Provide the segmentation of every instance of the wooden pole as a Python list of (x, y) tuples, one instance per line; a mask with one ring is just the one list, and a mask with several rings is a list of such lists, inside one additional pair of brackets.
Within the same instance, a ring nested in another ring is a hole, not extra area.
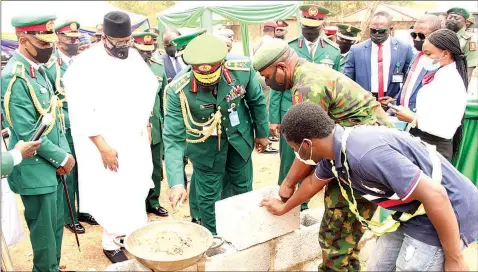
[(369, 2), (367, 10), (367, 15), (362, 21), (360, 25), (360, 29), (363, 30), (357, 35), (359, 36), (357, 40), (358, 41), (362, 41), (365, 33), (369, 33), (368, 32), (367, 30), (373, 15), (378, 7), (381, 3), (380, 1), (372, 1), (370, 2)]

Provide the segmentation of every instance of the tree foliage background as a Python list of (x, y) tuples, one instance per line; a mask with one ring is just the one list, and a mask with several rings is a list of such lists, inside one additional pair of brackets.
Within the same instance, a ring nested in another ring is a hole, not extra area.
[(143, 15), (147, 16), (152, 25), (156, 25), (157, 21), (156, 14), (161, 11), (166, 9), (174, 5), (176, 3), (173, 1), (110, 1), (111, 4), (117, 7), (134, 13)]

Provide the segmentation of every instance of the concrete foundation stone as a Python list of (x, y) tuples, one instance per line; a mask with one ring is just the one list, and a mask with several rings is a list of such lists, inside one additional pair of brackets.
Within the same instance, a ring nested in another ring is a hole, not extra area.
[(206, 258), (205, 269), (207, 271), (270, 271), (272, 246), (271, 242), (262, 243), (254, 246), (242, 251), (235, 250), (232, 246), (227, 244), (223, 245), (224, 249), (223, 253), (210, 257)]
[(216, 224), (217, 234), (229, 242), (238, 250), (243, 250), (250, 247), (270, 240), (298, 229), (300, 224), (300, 207), (297, 207), (286, 214), (281, 216), (276, 216), (271, 214), (263, 207), (258, 206), (264, 197), (274, 197), (279, 199), (279, 186), (275, 185), (232, 197), (216, 202)]

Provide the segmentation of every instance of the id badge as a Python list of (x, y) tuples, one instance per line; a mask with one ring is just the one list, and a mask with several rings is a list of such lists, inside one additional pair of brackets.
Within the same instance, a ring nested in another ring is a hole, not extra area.
[(394, 73), (392, 76), (392, 82), (395, 83), (403, 83), (404, 74), (400, 73)]
[[(211, 134), (211, 136), (217, 136), (217, 128), (213, 130)], [(205, 132), (209, 130), (210, 126), (204, 126), (203, 128), (203, 132)]]
[(240, 122), (237, 111), (232, 111), (229, 115), (230, 122), (232, 127), (234, 127), (240, 124)]

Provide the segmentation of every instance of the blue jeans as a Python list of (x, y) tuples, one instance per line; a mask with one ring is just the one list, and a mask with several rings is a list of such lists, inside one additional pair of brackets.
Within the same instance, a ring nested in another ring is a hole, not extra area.
[[(386, 233), (379, 237), (375, 249), (367, 261), (367, 271), (443, 271), (444, 265), (444, 253), (442, 247), (433, 246), (412, 238), (398, 229), (397, 231), (390, 233)], [(462, 240), (462, 250), (465, 248)]]

